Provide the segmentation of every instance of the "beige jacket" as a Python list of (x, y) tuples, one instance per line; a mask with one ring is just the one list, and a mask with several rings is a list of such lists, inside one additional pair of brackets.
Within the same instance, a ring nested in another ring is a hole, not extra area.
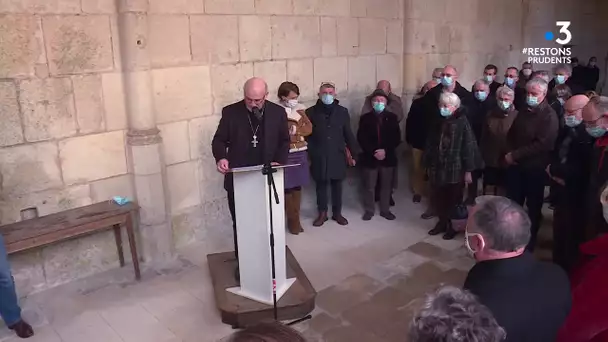
[(285, 107), (288, 120), (288, 127), (290, 134), (290, 153), (307, 150), (307, 141), (304, 139), (312, 133), (312, 124), (305, 113), (306, 108), (303, 104), (299, 104), (294, 108)]

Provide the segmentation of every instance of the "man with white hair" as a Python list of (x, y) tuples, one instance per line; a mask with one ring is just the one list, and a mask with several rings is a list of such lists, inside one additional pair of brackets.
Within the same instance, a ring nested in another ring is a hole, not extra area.
[(435, 68), (432, 73), (431, 81), (432, 80), (434, 80), (437, 84), (441, 83), (441, 81), (443, 70), (445, 68)]
[(236, 277), (238, 280), (238, 251), (233, 176), (230, 170), (234, 168), (267, 164), (286, 164), (288, 159), (290, 138), (289, 136), (287, 119), (284, 108), (267, 100), (268, 92), (268, 86), (262, 78), (250, 78), (244, 85), (243, 90), (244, 99), (240, 101), (227, 106), (222, 109), (222, 116), (212, 141), (212, 152), (216, 162), (217, 171), (224, 175), (224, 188), (227, 194), (229, 208), (233, 223), (233, 233), (235, 252), (237, 259)]
[(505, 197), (489, 196), (491, 198), (480, 201), (473, 209), (468, 219), (465, 235), (465, 245), (476, 261), (475, 266), (469, 271), (463, 287), (476, 295), (481, 303), (491, 310), (499, 325), (503, 327), (507, 334), (506, 342), (523, 342), (554, 341), (560, 328), (568, 316), (571, 307), (570, 284), (565, 271), (555, 264), (538, 261), (532, 254), (525, 251), (531, 236), (531, 220), (521, 206)]
[(544, 201), (544, 192), (546, 177), (545, 170), (550, 161), (551, 153), (554, 148), (559, 125), (557, 116), (547, 101), (548, 84), (543, 79), (535, 78), (527, 83), (527, 95), (526, 99), (527, 109), (521, 112), (514, 121), (507, 137), (509, 151), (505, 156), (505, 162), (508, 166), (506, 177), (506, 184), (507, 196), (520, 205), (527, 205), (532, 225), (532, 235), (528, 248), (532, 252), (536, 244), (536, 238), (542, 218), (542, 208)]
[(570, 87), (571, 91), (573, 95), (584, 94), (585, 90), (578, 82), (575, 78), (572, 78), (572, 69), (569, 65), (565, 64), (560, 64), (553, 69), (554, 77), (549, 83), (549, 92), (551, 92), (556, 85), (564, 84)]
[[(607, 154), (608, 144), (608, 97), (604, 96), (596, 96), (591, 98), (587, 105), (583, 108), (582, 117), (588, 134), (597, 139), (593, 151), (591, 165), (591, 172), (589, 176), (590, 185), (589, 190), (589, 196), (597, 194), (608, 181), (608, 158)], [(591, 203), (590, 224), (587, 238), (593, 238), (599, 233), (608, 232), (608, 225), (602, 215), (602, 208), (591, 196), (587, 203)]]
[(437, 215), (439, 219), (435, 227), (429, 231), (429, 235), (437, 235), (443, 233), (443, 239), (449, 240), (455, 238), (456, 232), (452, 226), (451, 219), (457, 205), (461, 203), (464, 183), (470, 184), (472, 180), (471, 172), (483, 167), (473, 132), (465, 115), (459, 96), (452, 92), (443, 92), (440, 96), (438, 103), (441, 118), (436, 120), (430, 127), (428, 141), (423, 157), (423, 164), (427, 169), (431, 191), (431, 203), (433, 210)]

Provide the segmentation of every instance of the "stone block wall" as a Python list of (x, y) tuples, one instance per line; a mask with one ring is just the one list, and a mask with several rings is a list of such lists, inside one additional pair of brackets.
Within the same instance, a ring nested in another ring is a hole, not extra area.
[[(404, 93), (407, 108), (413, 95), (430, 77), (431, 69), (450, 63), (460, 68), (462, 84), (468, 89), (488, 62), (499, 66), (501, 74), (508, 65), (522, 65), (522, 47), (544, 47), (543, 33), (554, 28), (556, 20), (571, 20), (575, 53), (583, 59), (596, 54), (603, 61), (604, 51), (608, 2), (601, 0), (522, 0), (518, 1), (488, 0), (239, 0), (0, 0), (0, 223), (19, 221), (19, 210), (36, 205), (42, 215), (106, 200), (115, 195), (134, 197), (142, 204), (142, 254), (147, 258), (164, 243), (179, 247), (198, 241), (205, 243), (201, 254), (231, 248), (229, 217), (220, 175), (216, 171), (209, 146), (223, 106), (242, 98), (242, 84), (253, 75), (267, 79), (272, 100), (276, 100), (276, 89), (285, 79), (299, 84), (302, 102), (313, 104), (319, 84), (327, 80), (336, 83), (341, 104), (350, 109), (355, 129), (363, 99), (381, 78), (390, 80), (396, 93)], [(112, 235), (103, 233), (11, 257), (18, 289), (25, 294), (119, 265)], [(129, 143), (135, 133), (160, 131), (160, 139), (151, 145)]]
[[(207, 253), (230, 245), (230, 226), (221, 177), (216, 171), (209, 146), (223, 106), (242, 98), (242, 84), (251, 76), (261, 76), (269, 82), (271, 100), (276, 100), (276, 88), (285, 80), (295, 81), (302, 90), (301, 100), (309, 104), (314, 103), (318, 86), (325, 80), (336, 83), (340, 101), (351, 110), (355, 126), (364, 96), (373, 89), (378, 79), (390, 79), (397, 93), (402, 90), (403, 0), (173, 0), (89, 0), (25, 1), (9, 0), (0, 2), (0, 171), (2, 177), (0, 199), (1, 224), (18, 221), (20, 209), (36, 206), (43, 215), (108, 199), (115, 195), (137, 197), (141, 203), (160, 196), (167, 207), (175, 245), (179, 247), (197, 241), (208, 247)], [(102, 233), (11, 257), (18, 289), (25, 294), (118, 266), (112, 234)], [(127, 131), (141, 119), (130, 114), (134, 101), (140, 110), (152, 111), (162, 139), (162, 162), (133, 162), (147, 147), (129, 150)], [(147, 55), (125, 58), (118, 33), (126, 26), (142, 31), (141, 45), (146, 47)], [(125, 82), (123, 70), (140, 71), (139, 78), (150, 78), (150, 95), (145, 87), (132, 90)], [(127, 9), (136, 15), (119, 23), (119, 13)], [(162, 223), (163, 217), (150, 218), (151, 212), (144, 211), (142, 219)], [(152, 188), (146, 177), (156, 177), (161, 186)]]

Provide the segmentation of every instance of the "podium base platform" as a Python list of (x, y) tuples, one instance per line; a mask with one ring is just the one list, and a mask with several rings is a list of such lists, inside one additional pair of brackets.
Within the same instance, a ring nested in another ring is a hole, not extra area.
[[(254, 325), (263, 321), (273, 320), (273, 308), (272, 303), (266, 304), (226, 291), (230, 288), (238, 288), (239, 285), (234, 278), (234, 270), (236, 266), (235, 252), (224, 252), (206, 255), (214, 289), (215, 301), (221, 315), (222, 322), (230, 325), (234, 328), (243, 328)], [(294, 282), (277, 302), (279, 320), (292, 320), (302, 318), (314, 310), (315, 306), (316, 292), (289, 248), (286, 248), (287, 278), (295, 278)]]
[[(232, 287), (225, 290), (229, 292), (253, 300), (269, 305), (273, 305), (273, 301), (272, 297), (266, 299), (262, 298), (258, 298), (254, 295), (243, 291), (241, 287)], [(282, 288), (277, 288), (276, 292), (278, 302), (282, 297), (295, 282), (297, 280), (294, 278), (287, 278), (286, 281), (285, 286), (281, 287)]]

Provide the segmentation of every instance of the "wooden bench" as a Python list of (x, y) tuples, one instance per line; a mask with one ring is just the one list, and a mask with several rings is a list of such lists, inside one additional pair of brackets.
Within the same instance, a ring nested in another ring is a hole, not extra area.
[(137, 204), (131, 203), (121, 206), (111, 201), (107, 201), (36, 218), (6, 225), (0, 227), (0, 232), (4, 237), (7, 253), (11, 254), (44, 246), (108, 229), (113, 229), (118, 251), (119, 262), (122, 268), (125, 264), (122, 242), (121, 229), (122, 225), (126, 229), (137, 281), (141, 278), (135, 239), (133, 216), (138, 210)]

